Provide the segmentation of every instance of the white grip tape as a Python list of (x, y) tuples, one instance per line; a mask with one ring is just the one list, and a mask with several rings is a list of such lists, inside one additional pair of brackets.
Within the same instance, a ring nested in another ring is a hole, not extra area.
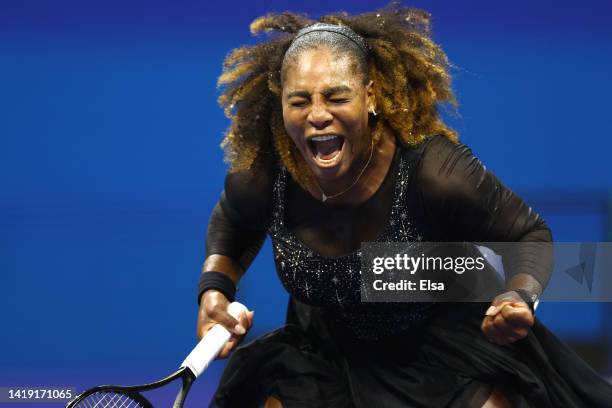
[[(196, 378), (200, 375), (217, 356), (231, 336), (230, 332), (220, 324), (217, 324), (210, 329), (186, 358), (181, 365), (181, 367), (187, 367), (192, 371)], [(228, 313), (233, 317), (237, 319), (238, 315), (242, 312), (247, 312), (247, 308), (239, 302), (233, 302), (228, 307)]]

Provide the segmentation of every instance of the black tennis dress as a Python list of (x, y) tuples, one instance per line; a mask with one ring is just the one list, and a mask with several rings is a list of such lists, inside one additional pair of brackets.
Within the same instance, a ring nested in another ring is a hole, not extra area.
[[(228, 174), (224, 192), (210, 219), (207, 241), (207, 254), (222, 254), (237, 260), (247, 269), (267, 234), (271, 236), (277, 273), (290, 296), (286, 325), (233, 350), (210, 407), (261, 407), (268, 396), (279, 398), (285, 408), (317, 408), (482, 407), (493, 386), (502, 391), (514, 407), (612, 407), (612, 387), (537, 320), (527, 337), (507, 346), (499, 346), (488, 341), (479, 329), (488, 303), (369, 303), (361, 301), (361, 242), (469, 241), (476, 242), (551, 242), (550, 230), (538, 215), (482, 165), (465, 145), (452, 143), (442, 136), (432, 137), (415, 149), (398, 143), (390, 169), (377, 193), (359, 206), (336, 206), (322, 203), (300, 188), (285, 169), (270, 165), (260, 172)], [(529, 273), (545, 287), (551, 270), (544, 254), (532, 249), (502, 255), (506, 280), (518, 273)], [(502, 281), (493, 269), (474, 291), (505, 292)]]

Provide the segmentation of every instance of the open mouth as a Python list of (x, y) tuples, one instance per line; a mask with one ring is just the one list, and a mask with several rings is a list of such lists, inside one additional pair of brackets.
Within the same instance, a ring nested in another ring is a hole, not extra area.
[(337, 165), (340, 161), (342, 155), (344, 143), (344, 137), (336, 135), (324, 135), (308, 138), (307, 144), (313, 156), (314, 161), (321, 167), (329, 168)]

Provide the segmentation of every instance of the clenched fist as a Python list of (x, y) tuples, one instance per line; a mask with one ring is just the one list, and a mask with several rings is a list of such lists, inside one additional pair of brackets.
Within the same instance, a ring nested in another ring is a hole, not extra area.
[(526, 337), (535, 320), (532, 312), (528, 304), (514, 291), (508, 291), (496, 297), (487, 311), (481, 325), (481, 329), (486, 338), (492, 342), (499, 345), (506, 345)]

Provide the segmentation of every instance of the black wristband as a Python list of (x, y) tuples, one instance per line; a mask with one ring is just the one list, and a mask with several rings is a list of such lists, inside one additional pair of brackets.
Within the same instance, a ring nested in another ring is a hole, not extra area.
[(234, 301), (236, 291), (236, 287), (233, 281), (224, 273), (212, 271), (206, 271), (201, 274), (198, 287), (198, 303), (199, 305), (202, 293), (210, 289), (215, 289), (222, 293), (230, 302)]
[(533, 314), (535, 315), (535, 309), (537, 306), (538, 300), (539, 300), (537, 295), (530, 292), (524, 289), (514, 289), (514, 293), (515, 291), (523, 300), (529, 307)]

